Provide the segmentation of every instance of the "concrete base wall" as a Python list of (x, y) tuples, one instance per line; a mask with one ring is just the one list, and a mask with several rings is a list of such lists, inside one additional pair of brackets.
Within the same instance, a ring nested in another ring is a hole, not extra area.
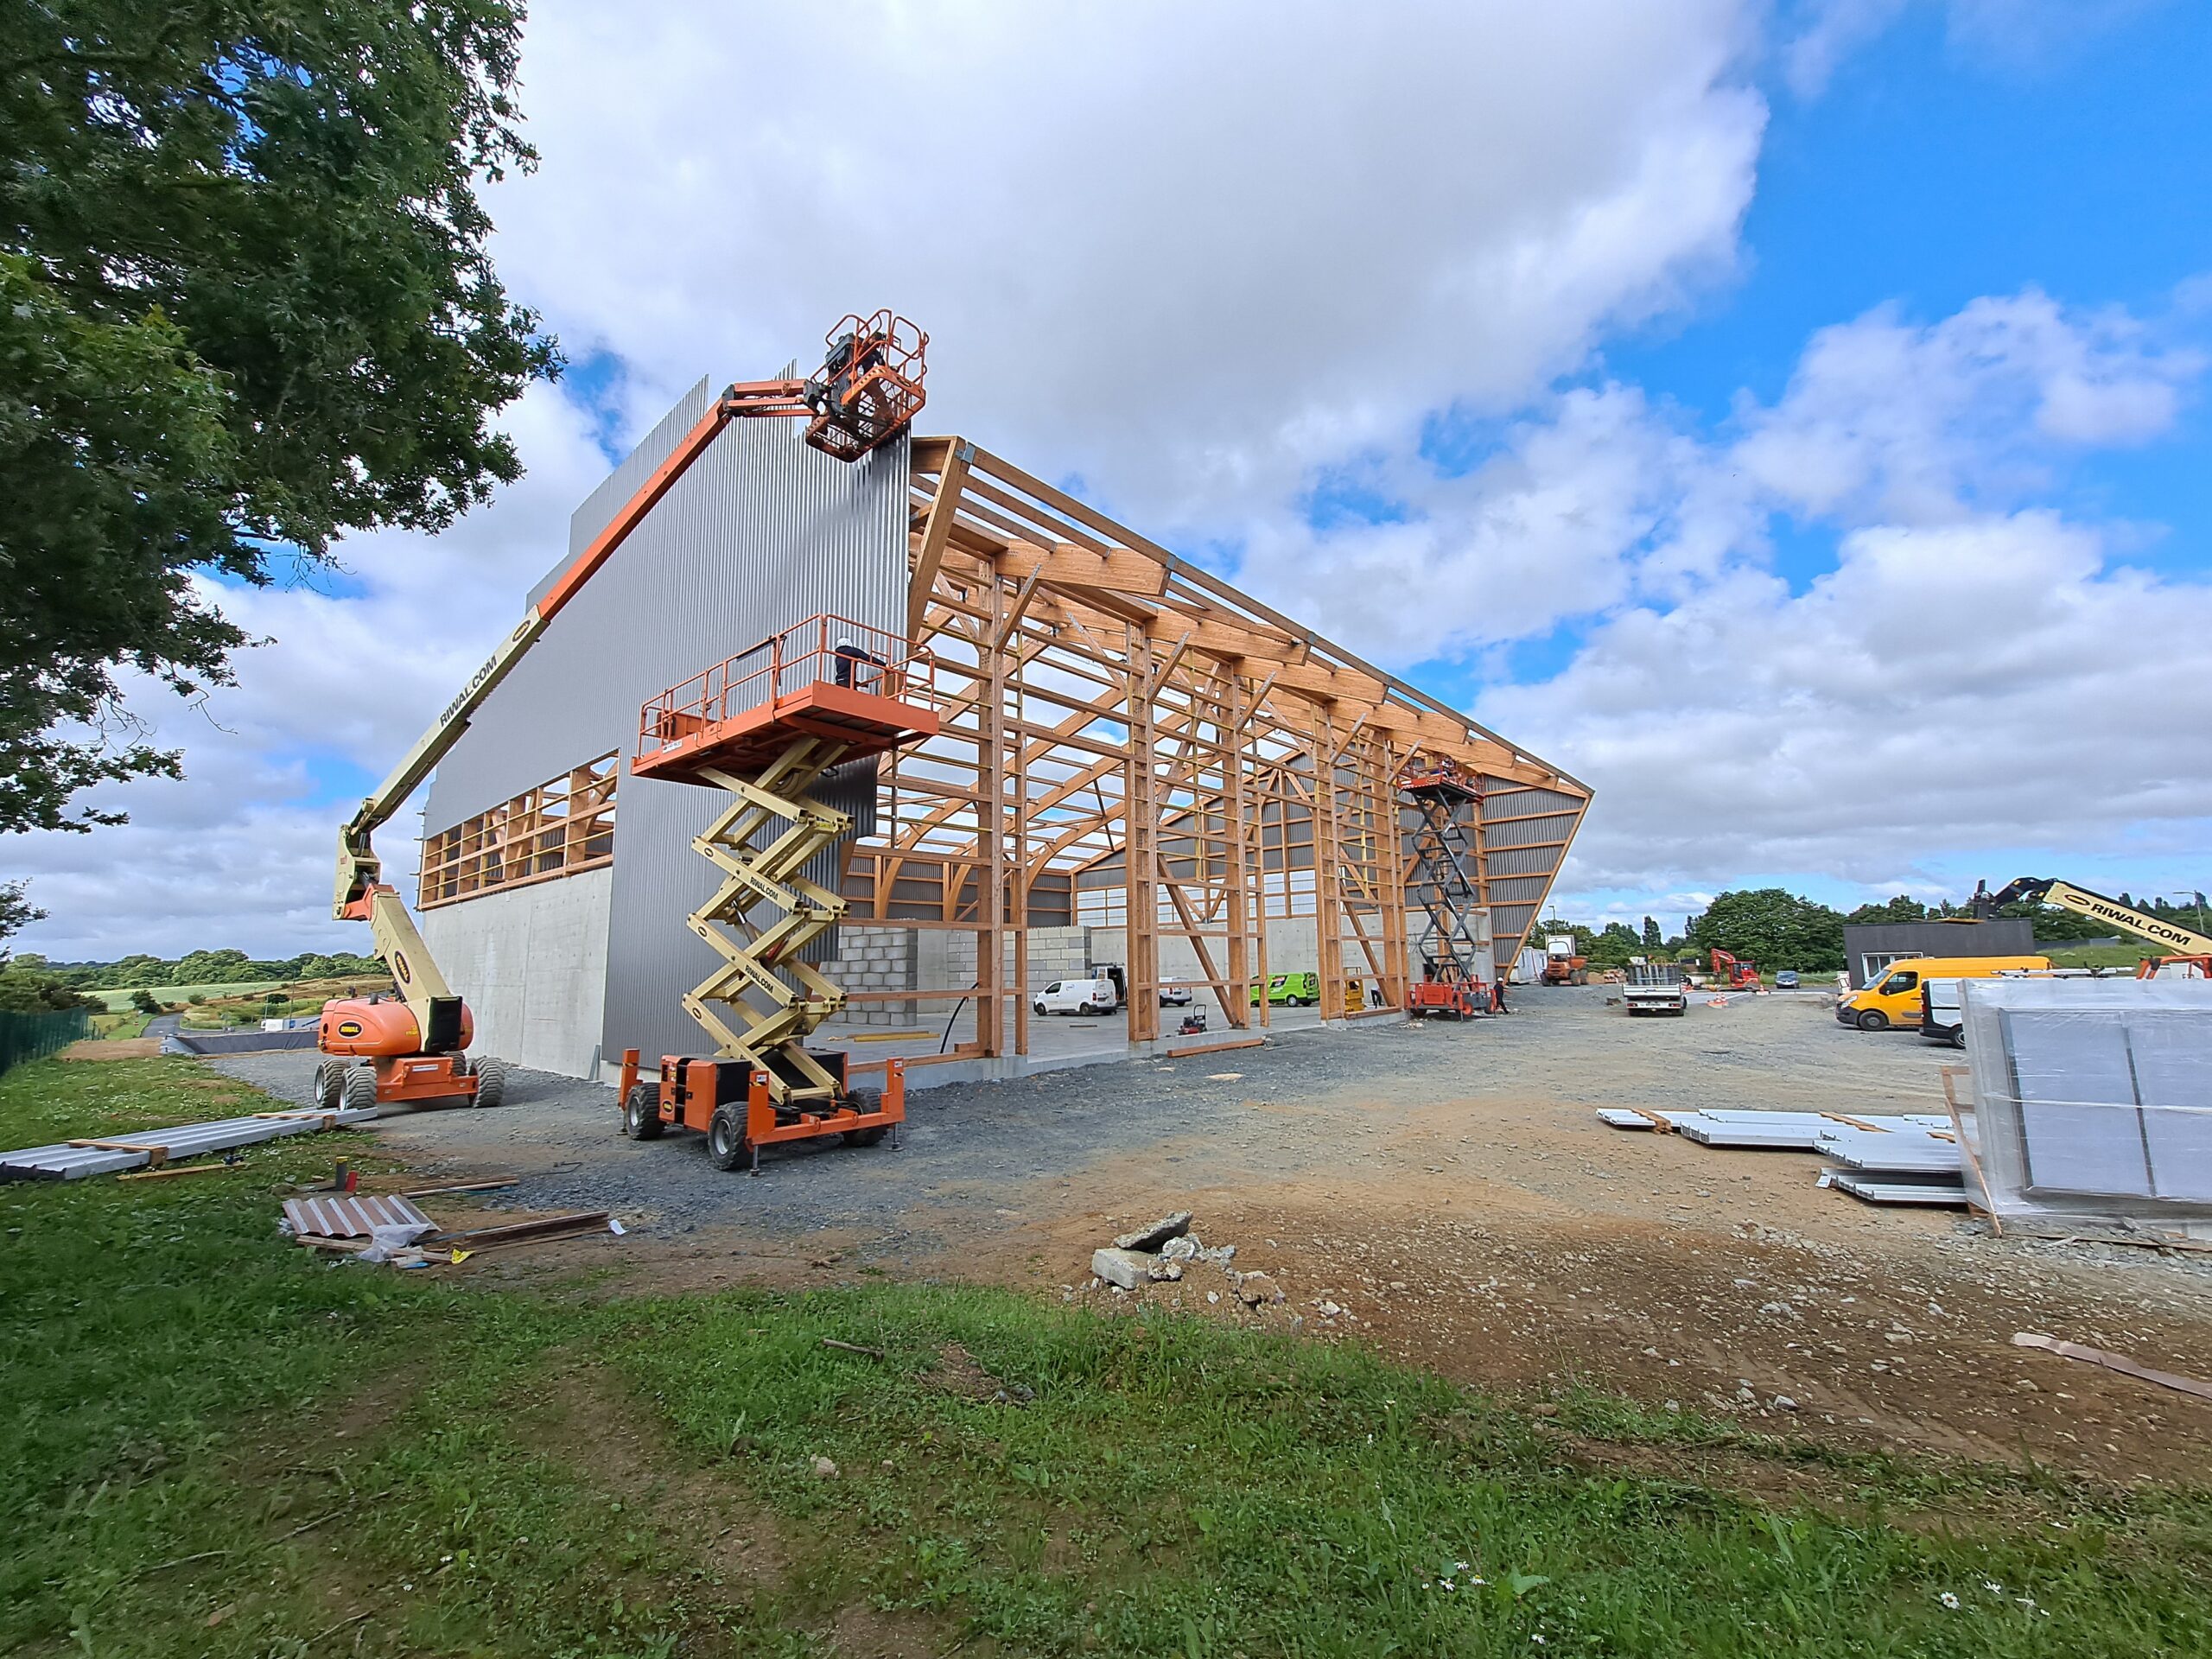
[(576, 1078), (594, 1075), (602, 1026), (613, 870), (602, 868), (439, 906), (420, 918), (425, 941), (451, 984), (466, 1000), (474, 1017), (474, 1052)]
[[(1094, 964), (1124, 964), (1124, 957), (1110, 950), (1102, 955), (1096, 942), (1102, 937), (1119, 944), (1119, 932), (1074, 926), (1029, 929), (1027, 991), (1036, 991), (1062, 979), (1081, 976)], [(943, 988), (963, 988), (977, 982), (978, 943), (976, 934), (930, 929), (919, 934), (923, 964), (920, 983)], [(1014, 941), (1010, 937), (1003, 942), (1002, 981), (1011, 981), (1014, 963)]]

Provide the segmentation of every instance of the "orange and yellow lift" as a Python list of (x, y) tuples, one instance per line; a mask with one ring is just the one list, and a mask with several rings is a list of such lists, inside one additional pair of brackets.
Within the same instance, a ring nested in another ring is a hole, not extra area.
[(904, 1062), (888, 1060), (882, 1090), (855, 1087), (848, 1054), (808, 1047), (805, 1038), (845, 1007), (845, 994), (804, 959), (805, 950), (836, 925), (848, 901), (804, 874), (809, 863), (853, 831), (853, 818), (810, 793), (828, 768), (922, 741), (939, 729), (929, 660), (908, 658), (904, 639), (845, 619), (818, 615), (660, 695), (644, 706), (633, 775), (726, 791), (733, 801), (693, 843), (724, 879), (687, 923), (723, 960), (683, 1001), (685, 1009), (716, 1042), (713, 1057), (664, 1056), (657, 1082), (638, 1080), (635, 1053), (625, 1053), (623, 1131), (635, 1140), (656, 1139), (670, 1126), (703, 1131), (710, 1162), (726, 1171), (747, 1161), (756, 1174), (763, 1146), (837, 1134), (854, 1145), (874, 1145), (905, 1118)]
[[(375, 951), (394, 976), (395, 999), (337, 999), (325, 1004), (318, 1026), (317, 1103), (362, 1108), (402, 1101), (448, 1099), (488, 1107), (500, 1103), (505, 1079), (498, 1060), (469, 1056), (474, 1026), (468, 1008), (445, 980), (396, 888), (383, 881), (373, 834), (405, 803), (468, 728), (473, 715), (569, 602), (730, 422), (744, 418), (803, 418), (807, 443), (844, 461), (855, 461), (906, 430), (925, 402), (926, 334), (887, 310), (844, 318), (828, 335), (822, 366), (810, 377), (732, 385), (542, 596), (383, 783), (340, 829), (333, 912), (336, 918), (369, 922)], [(848, 641), (844, 656), (830, 645), (825, 690), (851, 690), (856, 666), (877, 671), (906, 656), (903, 641), (868, 650)], [(846, 757), (863, 753), (880, 719), (856, 715), (847, 707)], [(789, 721), (804, 718), (813, 694), (794, 683), (772, 702)], [(795, 1098), (813, 1098), (812, 1074), (799, 1067), (806, 1079)], [(879, 694), (888, 683), (874, 675), (874, 702), (896, 702)], [(803, 653), (795, 653), (787, 666), (798, 673)], [(825, 702), (823, 721), (836, 717)]]

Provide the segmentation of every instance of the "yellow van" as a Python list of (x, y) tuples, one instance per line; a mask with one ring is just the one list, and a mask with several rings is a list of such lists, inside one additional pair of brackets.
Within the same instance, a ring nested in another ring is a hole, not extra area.
[(1878, 1031), (1895, 1027), (1918, 1028), (1923, 1014), (1922, 989), (1926, 980), (1992, 977), (2008, 970), (2050, 969), (2053, 964), (2044, 957), (1908, 957), (1893, 962), (1870, 986), (1842, 996), (1835, 1011), (1838, 1022), (1866, 1031)]

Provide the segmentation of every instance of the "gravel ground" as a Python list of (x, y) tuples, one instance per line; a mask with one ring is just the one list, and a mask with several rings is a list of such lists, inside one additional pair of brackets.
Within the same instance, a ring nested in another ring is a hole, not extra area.
[[(1046, 1073), (1025, 1080), (913, 1090), (899, 1145), (857, 1150), (828, 1138), (765, 1153), (759, 1179), (713, 1170), (700, 1135), (676, 1133), (646, 1144), (620, 1138), (613, 1089), (535, 1071), (512, 1071), (505, 1104), (495, 1112), (435, 1108), (403, 1109), (379, 1122), (378, 1135), (429, 1173), (505, 1171), (524, 1178), (506, 1202), (527, 1210), (605, 1208), (649, 1230), (671, 1234), (734, 1224), (787, 1237), (827, 1230), (865, 1231), (891, 1247), (938, 1248), (962, 1231), (962, 1207), (1031, 1182), (1072, 1179), (1144, 1152), (1283, 1178), (1327, 1166), (1342, 1150), (1329, 1135), (1284, 1136), (1278, 1122), (1240, 1109), (1249, 1101), (1325, 1101), (1344, 1091), (1409, 1105), (1530, 1090), (1602, 1103), (1680, 1108), (1715, 1105), (1924, 1110), (1948, 1052), (1895, 1033), (1877, 1037), (1834, 1027), (1823, 996), (1783, 1009), (1714, 1009), (1698, 1003), (1683, 1020), (1624, 1021), (1600, 987), (1522, 990), (1513, 1014), (1465, 1026), (1358, 1024), (1344, 1030), (1290, 1032), (1259, 1047), (1171, 1062), (1136, 1060)], [(288, 1101), (311, 1104), (312, 1052), (215, 1057), (209, 1064)], [(1849, 1079), (1800, 1076), (1808, 1058), (1832, 1050), (1853, 1067)], [(1196, 1135), (1205, 1147), (1179, 1151), (1172, 1143)]]
[[(1514, 1015), (1468, 1025), (1378, 1026), (1283, 1034), (1261, 1047), (1173, 1062), (1124, 1061), (1005, 1083), (916, 1090), (900, 1146), (860, 1149), (825, 1141), (777, 1150), (756, 1179), (710, 1169), (696, 1135), (639, 1145), (619, 1138), (612, 1089), (518, 1072), (499, 1110), (417, 1109), (379, 1121), (377, 1136), (426, 1175), (512, 1172), (520, 1183), (493, 1201), (518, 1210), (611, 1209), (634, 1231), (503, 1253), (454, 1270), (487, 1282), (592, 1283), (601, 1292), (848, 1283), (856, 1273), (1001, 1282), (1122, 1312), (1141, 1301), (1350, 1339), (1484, 1388), (1536, 1392), (1585, 1378), (1644, 1400), (1914, 1455), (2038, 1461), (2112, 1479), (2212, 1479), (2212, 1413), (2138, 1381), (2012, 1346), (2012, 1332), (2037, 1330), (2195, 1376), (2212, 1376), (2212, 1278), (2204, 1258), (1995, 1239), (1955, 1211), (1878, 1209), (1817, 1187), (1812, 1154), (1724, 1150), (1600, 1126), (1597, 1106), (1761, 1108), (1866, 1113), (1942, 1110), (1939, 1068), (1960, 1058), (1909, 1033), (1865, 1033), (1837, 1026), (1824, 993), (1694, 1003), (1681, 1020), (1630, 1020), (1597, 987), (1521, 992)], [(1090, 1251), (1124, 1228), (1187, 1207), (1207, 1243), (1236, 1244), (1236, 1268), (1263, 1268), (1287, 1298), (1247, 1311), (1218, 1266), (1125, 1297), (1090, 1282)], [(315, 1056), (294, 1052), (209, 1061), (284, 1098), (305, 1102)]]

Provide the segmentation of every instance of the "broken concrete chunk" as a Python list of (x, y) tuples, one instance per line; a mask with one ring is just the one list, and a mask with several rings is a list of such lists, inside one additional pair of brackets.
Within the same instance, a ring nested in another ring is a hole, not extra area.
[(1091, 1262), (1092, 1273), (1107, 1284), (1121, 1289), (1134, 1289), (1147, 1281), (1157, 1259), (1127, 1248), (1101, 1248), (1095, 1251)]
[(812, 1460), (812, 1472), (817, 1479), (834, 1479), (839, 1477), (839, 1469), (834, 1461), (825, 1456), (817, 1455)]
[(1240, 1300), (1249, 1306), (1258, 1306), (1264, 1302), (1281, 1302), (1286, 1300), (1286, 1294), (1266, 1273), (1255, 1271), (1239, 1275), (1233, 1286)]
[(1118, 1236), (1114, 1241), (1114, 1248), (1122, 1250), (1156, 1251), (1169, 1240), (1187, 1233), (1192, 1217), (1192, 1211), (1177, 1211), (1163, 1217), (1147, 1227)]
[(1200, 1248), (1195, 1237), (1186, 1235), (1168, 1239), (1161, 1248), (1160, 1252), (1164, 1259), (1173, 1262), (1187, 1262), (1200, 1255)]
[(1185, 1270), (1183, 1263), (1179, 1261), (1160, 1258), (1154, 1259), (1149, 1269), (1149, 1277), (1155, 1281), (1175, 1281), (1182, 1279)]

